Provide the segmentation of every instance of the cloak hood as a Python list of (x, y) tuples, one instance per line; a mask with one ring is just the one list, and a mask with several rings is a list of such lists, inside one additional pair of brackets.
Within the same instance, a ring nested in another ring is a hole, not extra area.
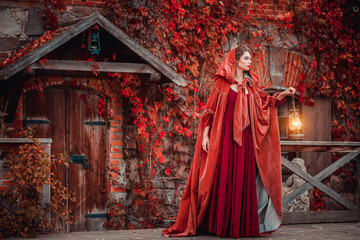
[[(234, 84), (236, 83), (235, 78), (235, 70), (236, 66), (235, 53), (235, 49), (232, 49), (226, 56), (224, 60), (220, 66), (216, 74), (215, 73), (215, 77), (221, 77), (225, 79), (231, 83)], [(246, 77), (251, 85), (259, 83), (258, 82), (258, 78), (254, 79), (257, 81), (254, 84), (253, 79), (251, 75), (256, 75), (251, 69), (250, 72), (246, 71), (244, 73), (244, 77), (245, 79)]]
[(253, 87), (254, 84), (258, 85), (258, 77), (251, 69), (250, 72), (244, 71), (244, 80), (239, 83), (235, 81), (235, 71), (236, 67), (235, 50), (237, 49), (233, 48), (226, 56), (225, 59), (222, 63), (215, 75), (215, 79), (220, 77), (226, 80), (231, 84), (238, 84), (238, 91), (242, 94), (237, 94), (237, 96), (235, 104), (233, 128), (233, 133), (234, 139), (241, 147), (242, 143), (242, 131), (250, 124), (249, 111), (247, 111), (248, 107), (248, 103), (246, 95), (246, 89), (248, 84)]

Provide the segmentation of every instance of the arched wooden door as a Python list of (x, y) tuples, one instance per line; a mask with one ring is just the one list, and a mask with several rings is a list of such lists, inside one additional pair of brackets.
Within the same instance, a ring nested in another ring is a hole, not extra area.
[(108, 146), (108, 124), (102, 117), (98, 115), (97, 107), (99, 96), (95, 91), (86, 90), (85, 98), (81, 96), (85, 92), (68, 86), (56, 86), (45, 89), (41, 98), (37, 97), (37, 93), (26, 93), (24, 97), (24, 125), (35, 127), (37, 133), (36, 137), (53, 138), (52, 153), (55, 154), (66, 151), (70, 156), (73, 162), (69, 168), (64, 167), (57, 169), (54, 173), (54, 178), (61, 180), (70, 190), (74, 188), (76, 191), (76, 203), (68, 203), (76, 219), (74, 224), (70, 226), (70, 231), (80, 231), (103, 230), (102, 226), (106, 219), (106, 194), (104, 190), (106, 185), (106, 176), (105, 172)]

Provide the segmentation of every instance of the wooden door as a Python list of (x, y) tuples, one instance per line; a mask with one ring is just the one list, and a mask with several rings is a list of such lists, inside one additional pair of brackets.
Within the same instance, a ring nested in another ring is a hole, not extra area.
[(79, 231), (102, 230), (102, 225), (106, 220), (106, 195), (104, 191), (106, 183), (105, 171), (108, 142), (108, 124), (97, 113), (97, 103), (99, 96), (94, 92), (88, 91), (85, 95), (85, 101), (81, 100), (82, 91), (66, 86), (58, 86), (45, 89), (42, 99), (33, 94), (29, 93), (24, 96), (24, 124), (34, 126), (37, 132), (37, 137), (53, 138), (53, 146), (52, 153), (56, 154), (66, 151), (72, 159), (73, 163), (69, 168), (63, 167), (56, 170), (54, 177), (62, 181), (70, 190), (75, 188), (76, 194), (76, 202), (68, 204), (76, 220), (74, 225), (68, 226), (68, 231)]

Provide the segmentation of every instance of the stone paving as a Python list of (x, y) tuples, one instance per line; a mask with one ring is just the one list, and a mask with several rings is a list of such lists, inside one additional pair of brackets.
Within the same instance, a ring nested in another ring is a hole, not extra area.
[[(267, 237), (247, 238), (240, 238), (243, 239), (268, 239), (281, 240), (322, 239), (329, 240), (333, 239), (340, 240), (360, 239), (360, 222), (354, 222), (350, 223), (339, 223), (317, 224), (308, 224), (284, 225), (277, 231)], [(37, 239), (74, 240), (72, 239), (101, 240), (128, 240), (159, 239), (195, 240), (218, 239), (222, 239), (219, 237), (208, 235), (201, 235), (192, 237), (180, 238), (166, 238), (161, 235), (161, 229), (140, 229), (138, 230), (129, 230), (107, 231), (77, 232), (52, 234), (39, 236)], [(9, 238), (12, 239), (21, 239), (19, 238)]]

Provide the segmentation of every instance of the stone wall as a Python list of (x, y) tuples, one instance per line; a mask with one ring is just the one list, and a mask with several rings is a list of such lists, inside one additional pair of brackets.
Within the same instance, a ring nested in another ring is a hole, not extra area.
[(17, 9), (11, 9), (10, 8), (6, 9), (0, 10), (0, 61), (4, 60), (12, 55), (16, 49), (23, 47), (30, 43), (32, 36), (37, 35), (39, 36), (44, 33), (44, 29), (41, 30), (42, 26), (39, 21), (34, 11), (25, 10)]

